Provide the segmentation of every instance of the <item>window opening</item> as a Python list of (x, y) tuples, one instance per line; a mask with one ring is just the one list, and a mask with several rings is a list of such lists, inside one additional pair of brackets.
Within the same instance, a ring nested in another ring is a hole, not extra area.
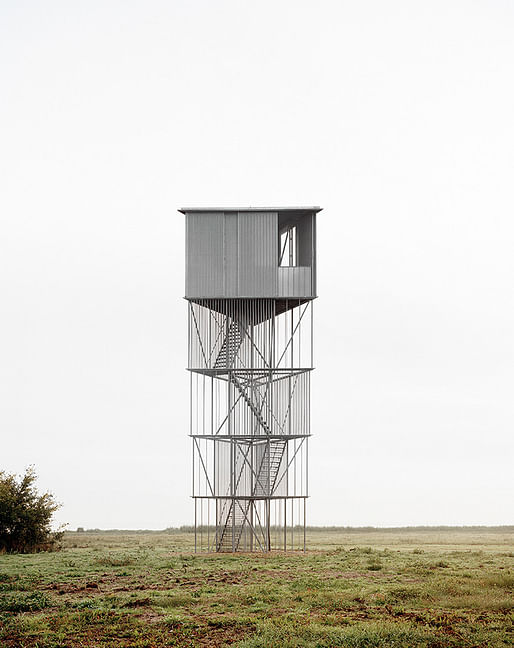
[(293, 267), (297, 266), (297, 227), (294, 225), (289, 225), (280, 235), (280, 248), (279, 267)]

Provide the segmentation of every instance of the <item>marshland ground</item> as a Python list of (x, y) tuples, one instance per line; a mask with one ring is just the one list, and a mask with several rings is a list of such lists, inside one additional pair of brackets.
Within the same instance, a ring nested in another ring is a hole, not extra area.
[(148, 532), (66, 532), (61, 552), (26, 555), (0, 555), (0, 644), (1, 648), (26, 647), (34, 648), (85, 647), (237, 646), (241, 648), (404, 647), (513, 646), (514, 527), (369, 530), (349, 529), (309, 529), (307, 536), (308, 552), (260, 554), (193, 554), (193, 535), (188, 531)]

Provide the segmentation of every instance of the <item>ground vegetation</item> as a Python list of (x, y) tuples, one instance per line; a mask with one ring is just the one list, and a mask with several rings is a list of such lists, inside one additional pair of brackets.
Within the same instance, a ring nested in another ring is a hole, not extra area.
[(192, 533), (176, 530), (160, 533), (65, 533), (64, 550), (56, 554), (0, 555), (0, 646), (7, 648), (72, 648), (81, 646), (109, 648), (195, 647), (284, 648), (382, 647), (407, 648), (504, 647), (512, 645), (514, 529), (479, 529), (469, 530), (309, 530), (307, 553), (194, 555)]

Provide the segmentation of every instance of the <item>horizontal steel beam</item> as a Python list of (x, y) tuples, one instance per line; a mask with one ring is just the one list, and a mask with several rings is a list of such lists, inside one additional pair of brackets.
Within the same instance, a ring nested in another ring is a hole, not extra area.
[(221, 434), (213, 435), (189, 434), (191, 438), (211, 440), (234, 441), (240, 441), (243, 443), (247, 441), (257, 441), (265, 443), (265, 442), (275, 440), (286, 441), (296, 439), (310, 438), (311, 434), (301, 434), (267, 435), (263, 434), (257, 435), (219, 435)]
[(284, 496), (286, 495), (270, 496), (235, 496), (233, 497), (225, 495), (224, 496), (206, 495), (191, 495), (192, 500), (193, 499), (226, 500), (228, 501), (255, 500), (261, 501), (274, 500), (306, 499), (310, 497), (309, 495), (292, 495)]

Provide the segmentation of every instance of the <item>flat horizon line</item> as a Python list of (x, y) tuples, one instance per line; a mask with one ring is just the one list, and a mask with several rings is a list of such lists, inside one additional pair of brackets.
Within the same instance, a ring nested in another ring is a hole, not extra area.
[[(510, 532), (514, 532), (514, 524), (509, 525), (420, 525), (389, 527), (371, 526), (340, 526), (336, 525), (314, 526), (307, 526), (305, 531), (338, 531), (353, 532), (414, 531), (456, 531), (454, 530), (467, 531), (478, 530), (483, 531), (492, 530), (496, 531), (501, 530)], [(194, 525), (190, 524), (177, 527), (167, 527), (163, 529), (122, 529), (114, 528), (110, 529), (90, 528), (77, 527), (77, 529), (66, 529), (64, 533), (157, 533), (194, 532)], [(210, 525), (210, 528), (215, 528), (215, 525)], [(209, 527), (206, 524), (204, 528)]]

